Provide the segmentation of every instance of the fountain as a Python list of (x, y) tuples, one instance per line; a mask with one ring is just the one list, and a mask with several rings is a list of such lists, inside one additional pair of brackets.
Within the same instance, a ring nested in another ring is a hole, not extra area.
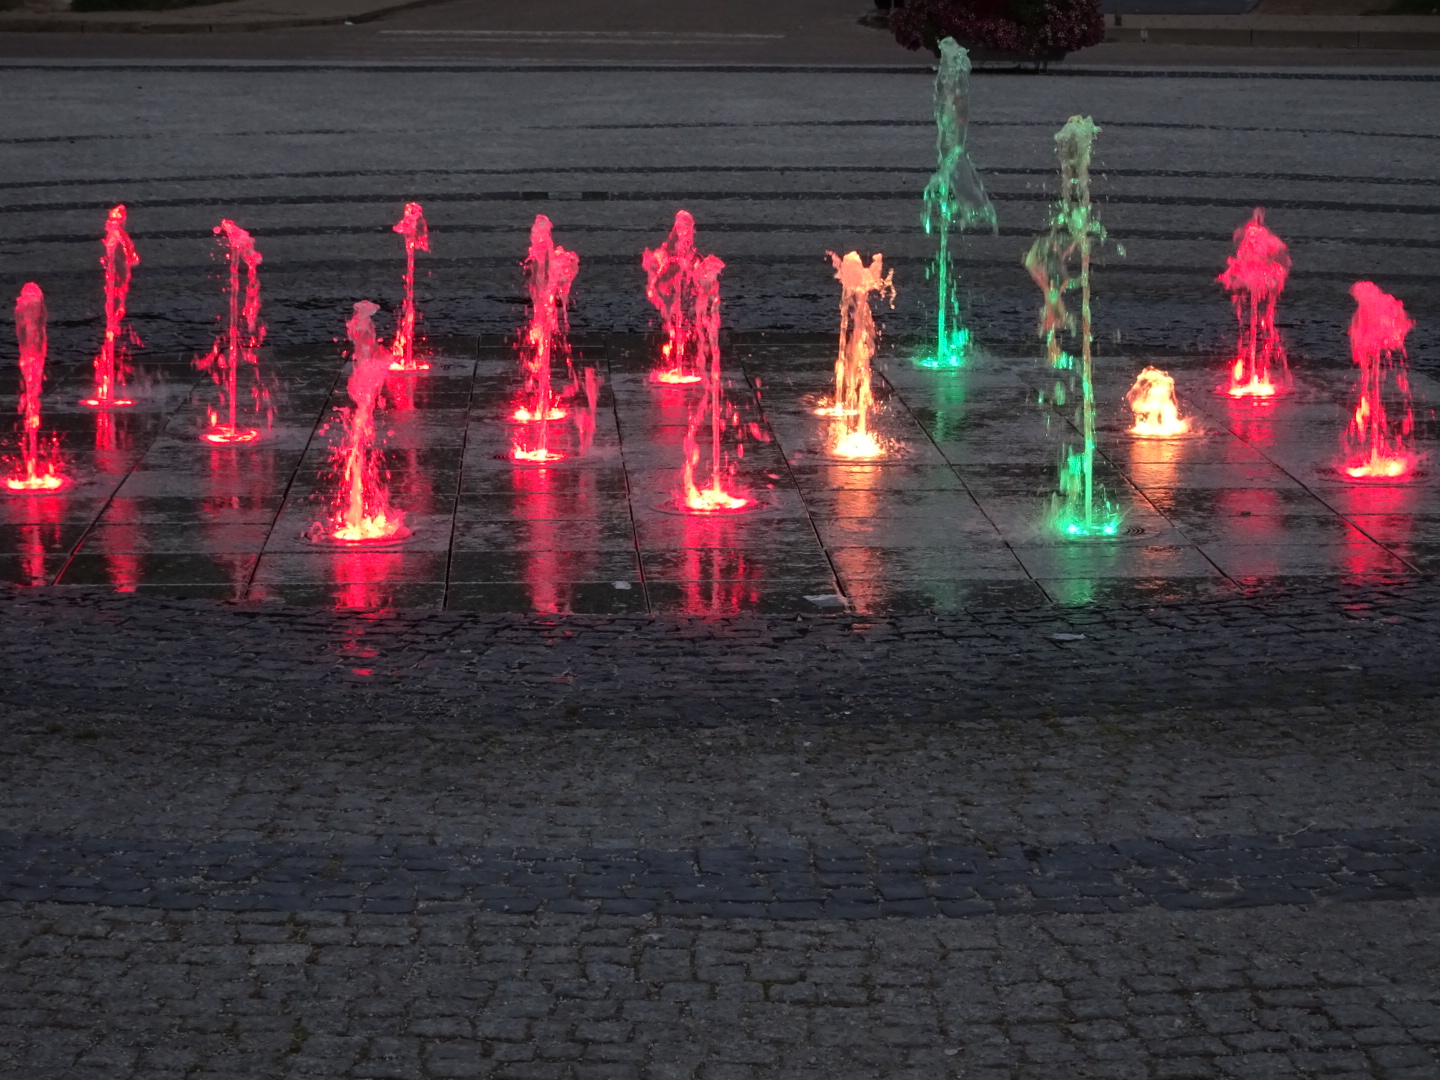
[(1226, 270), (1216, 278), (1231, 294), (1240, 330), (1235, 358), (1231, 366), (1229, 383), (1218, 389), (1233, 398), (1270, 398), (1289, 388), (1290, 381), (1284, 345), (1275, 323), (1276, 306), (1287, 280), (1291, 262), (1286, 245), (1264, 226), (1264, 209), (1256, 207), (1250, 220), (1234, 233), (1237, 253), (1228, 258)]
[(870, 305), (871, 293), (894, 303), (893, 270), (887, 275), (883, 273), (883, 254), (876, 253), (867, 267), (856, 251), (842, 257), (828, 251), (841, 286), (839, 346), (835, 366), (835, 392), (830, 404), (816, 410), (819, 415), (833, 416), (835, 420), (830, 452), (836, 456), (848, 458), (872, 458), (881, 456), (886, 452), (869, 428), (869, 415), (872, 408), (871, 361), (879, 338)]
[[(728, 426), (741, 431), (738, 414), (724, 401), (719, 340), (720, 318), (719, 276), (725, 265), (717, 256), (709, 255), (696, 262), (687, 287), (693, 297), (686, 322), (696, 367), (703, 381), (702, 392), (691, 405), (683, 445), (684, 459), (681, 489), (674, 494), (677, 507), (691, 513), (723, 513), (754, 509), (756, 500), (733, 489), (735, 465), (724, 452), (723, 437)], [(701, 460), (699, 436), (709, 420), (710, 464), (709, 479), (702, 488), (697, 481)], [(693, 237), (693, 222), (683, 210), (677, 216), (675, 229), (680, 230), (682, 217), (690, 222), (689, 233)], [(676, 360), (679, 354), (667, 354), (667, 359)], [(736, 453), (743, 453), (743, 444), (738, 444)], [(689, 369), (669, 368), (671, 372)]]
[(346, 386), (352, 405), (343, 411), (344, 437), (333, 453), (340, 480), (337, 496), (337, 510), (330, 524), (318, 523), (310, 530), (311, 537), (352, 543), (396, 541), (411, 535), (404, 525), (404, 515), (389, 506), (388, 474), (382, 475), (381, 464), (382, 451), (378, 448), (375, 415), (393, 355), (378, 343), (372, 320), (379, 307), (370, 301), (358, 301), (345, 327), (353, 348), (353, 367)]
[(976, 169), (967, 153), (970, 61), (967, 50), (948, 37), (939, 42), (940, 56), (934, 91), (937, 168), (925, 188), (923, 224), (927, 234), (936, 233), (938, 243), (936, 256), (928, 274), (937, 284), (936, 343), (934, 353), (916, 360), (919, 366), (929, 368), (953, 368), (962, 366), (971, 347), (971, 332), (962, 325), (957, 274), (950, 248), (950, 231), (983, 224), (998, 233), (997, 215)]
[(554, 244), (550, 219), (538, 214), (532, 226), (528, 255), (524, 264), (531, 304), (531, 319), (520, 343), (522, 364), (526, 379), (523, 399), (512, 414), (515, 420), (526, 425), (531, 438), (518, 440), (512, 448), (512, 457), (518, 461), (542, 463), (562, 459), (564, 454), (549, 447), (549, 422), (565, 418), (566, 412), (554, 392), (552, 378), (552, 364), (557, 353), (564, 358), (572, 385), (574, 378), (568, 341), (568, 305), (570, 290), (579, 268), (578, 255)]
[(415, 254), (417, 250), (429, 252), (428, 228), (420, 203), (411, 202), (406, 204), (401, 220), (391, 230), (403, 236), (406, 254), (406, 269), (404, 277), (404, 298), (391, 349), (394, 359), (389, 366), (391, 371), (414, 372), (429, 370), (430, 364), (415, 356), (416, 334), (416, 312), (414, 300)]
[(598, 403), (599, 382), (594, 366), (587, 366), (584, 370), (583, 383), (586, 401), (585, 405), (576, 409), (574, 418), (579, 444), (579, 453), (583, 456), (589, 453), (594, 441)]
[[(684, 385), (701, 383), (705, 378), (706, 363), (704, 333), (698, 312), (705, 301), (701, 293), (704, 281), (716, 277), (723, 266), (715, 256), (700, 257), (695, 247), (695, 227), (692, 215), (683, 209), (677, 212), (669, 237), (659, 248), (644, 250), (642, 261), (647, 277), (647, 297), (661, 314), (665, 336), (661, 349), (661, 366), (652, 372), (652, 380), (663, 385)], [(711, 267), (711, 260), (719, 263), (719, 267)]]
[(1145, 366), (1124, 398), (1134, 414), (1134, 425), (1128, 430), (1131, 434), (1148, 437), (1172, 437), (1186, 434), (1191, 430), (1192, 420), (1180, 416), (1173, 378), (1166, 372), (1153, 366)]
[(141, 262), (126, 229), (127, 211), (123, 204), (112, 208), (107, 215), (101, 262), (104, 272), (105, 331), (100, 350), (94, 359), (95, 384), (92, 396), (81, 400), (82, 405), (98, 408), (123, 407), (132, 405), (134, 401), (121, 395), (128, 370), (129, 345), (141, 345), (137, 335), (125, 320), (133, 268)]
[[(1404, 339), (1415, 325), (1398, 299), (1382, 291), (1373, 282), (1361, 281), (1354, 284), (1349, 292), (1358, 305), (1349, 328), (1352, 358), (1359, 367), (1358, 400), (1350, 422), (1342, 437), (1342, 474), (1356, 480), (1396, 480), (1411, 477), (1420, 459), (1414, 448), (1414, 424)], [(1389, 417), (1385, 397), (1388, 390), (1402, 412), (1397, 420)]]
[[(261, 321), (258, 269), (262, 259), (249, 233), (228, 218), (212, 231), (226, 243), (229, 268), (227, 333), (217, 339), (210, 352), (196, 361), (199, 369), (210, 373), (220, 393), (220, 409), (208, 408), (208, 429), (200, 436), (204, 440), (220, 446), (255, 442), (262, 434), (257, 427), (241, 426), (238, 402), (238, 375), (242, 364), (257, 370), (257, 378), (250, 394), (256, 414), (263, 409), (266, 429), (270, 426), (273, 416), (268, 392), (258, 378), (258, 350), (265, 337), (265, 328)], [(246, 273), (242, 294), (241, 266)]]
[(40, 435), (41, 413), (41, 397), (47, 351), (47, 313), (43, 293), (37, 284), (30, 282), (24, 285), (16, 303), (15, 318), (22, 383), (18, 406), (21, 417), (21, 459), (4, 481), (7, 490), (19, 493), (53, 492), (68, 483), (59, 466), (58, 438), (43, 440)]
[[(1051, 520), (1064, 535), (1075, 537), (1105, 537), (1118, 535), (1121, 516), (1093, 475), (1095, 451), (1095, 405), (1092, 366), (1091, 261), (1093, 243), (1105, 240), (1106, 231), (1092, 210), (1089, 169), (1094, 139), (1100, 130), (1089, 117), (1072, 116), (1054, 138), (1060, 164), (1061, 190), (1046, 233), (1037, 238), (1023, 261), (1044, 294), (1039, 328), (1052, 369), (1068, 372), (1069, 389), (1057, 379), (1053, 403), (1063, 406), (1072, 394), (1078, 377), (1080, 397), (1073, 420), (1082, 442), (1078, 449), (1065, 445), (1060, 462), (1060, 490), (1053, 502)], [(1080, 354), (1077, 358), (1061, 349), (1059, 337), (1061, 331), (1076, 332), (1075, 320), (1064, 304), (1064, 293), (1078, 289), (1081, 300), (1078, 331)]]

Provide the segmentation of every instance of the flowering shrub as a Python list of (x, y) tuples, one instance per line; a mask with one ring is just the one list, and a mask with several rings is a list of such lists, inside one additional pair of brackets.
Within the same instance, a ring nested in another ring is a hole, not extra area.
[(1104, 19), (1098, 0), (906, 0), (903, 6), (892, 8), (888, 23), (898, 42), (910, 49), (926, 48), (938, 55), (938, 41), (948, 36), (970, 49), (982, 49), (1040, 58), (1101, 43), (1105, 35)]

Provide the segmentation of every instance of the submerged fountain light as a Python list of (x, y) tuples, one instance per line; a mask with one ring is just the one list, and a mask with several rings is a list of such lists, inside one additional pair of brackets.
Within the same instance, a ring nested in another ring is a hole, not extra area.
[(554, 244), (550, 219), (538, 214), (532, 226), (528, 253), (524, 264), (531, 304), (531, 318), (520, 343), (521, 361), (525, 376), (524, 397), (512, 413), (513, 419), (527, 426), (511, 450), (514, 460), (540, 463), (562, 459), (565, 455), (549, 446), (549, 422), (562, 419), (568, 414), (554, 391), (552, 365), (557, 355), (564, 359), (571, 389), (576, 385), (568, 338), (568, 305), (570, 290), (579, 268), (578, 255)]
[(830, 403), (816, 410), (818, 414), (835, 417), (830, 452), (836, 456), (850, 458), (872, 458), (884, 455), (884, 448), (869, 429), (869, 415), (873, 407), (871, 361), (879, 338), (869, 301), (872, 293), (894, 302), (893, 273), (883, 274), (883, 254), (876, 253), (868, 267), (853, 250), (842, 257), (829, 251), (841, 287), (839, 343), (835, 368), (835, 391)]
[(1240, 329), (1235, 358), (1231, 364), (1228, 384), (1219, 389), (1233, 398), (1268, 399), (1289, 389), (1290, 379), (1284, 344), (1275, 323), (1276, 306), (1287, 280), (1291, 262), (1286, 244), (1265, 227), (1263, 209), (1256, 207), (1250, 220), (1234, 233), (1237, 254), (1228, 258), (1226, 270), (1216, 278), (1231, 294)]
[(263, 260), (250, 234), (231, 220), (225, 218), (213, 231), (226, 245), (229, 268), (228, 283), (228, 321), (226, 334), (217, 339), (209, 353), (195, 361), (200, 370), (209, 372), (219, 391), (220, 407), (208, 409), (208, 428), (200, 438), (217, 446), (253, 443), (262, 436), (259, 428), (241, 424), (239, 402), (239, 372), (243, 364), (255, 373), (250, 394), (253, 414), (263, 414), (265, 428), (269, 427), (273, 416), (267, 391), (258, 376), (258, 350), (265, 337), (265, 328), (260, 319), (260, 299), (258, 269)]
[(967, 50), (948, 37), (939, 42), (940, 56), (934, 91), (937, 166), (924, 191), (924, 229), (937, 236), (937, 252), (928, 273), (937, 286), (936, 339), (934, 351), (916, 360), (917, 365), (928, 368), (953, 368), (962, 366), (971, 348), (971, 331), (962, 324), (957, 273), (950, 246), (951, 231), (985, 225), (998, 234), (998, 219), (978, 173), (967, 153), (970, 61)]
[[(1036, 240), (1023, 261), (1044, 294), (1039, 327), (1052, 369), (1066, 372), (1065, 381), (1055, 383), (1054, 405), (1064, 405), (1079, 384), (1079, 397), (1073, 421), (1082, 441), (1078, 447), (1067, 444), (1062, 449), (1059, 471), (1059, 491), (1052, 504), (1052, 520), (1063, 535), (1075, 537), (1106, 537), (1118, 535), (1121, 515), (1094, 476), (1096, 418), (1092, 365), (1091, 268), (1092, 246), (1107, 236), (1092, 207), (1089, 171), (1094, 139), (1100, 130), (1089, 117), (1072, 116), (1054, 138), (1060, 165), (1061, 196), (1054, 207), (1047, 232)], [(1079, 357), (1072, 356), (1061, 347), (1060, 334), (1078, 332), (1063, 299), (1067, 291), (1080, 292)]]
[(353, 350), (353, 367), (346, 386), (352, 404), (343, 414), (344, 436), (334, 453), (339, 479), (336, 512), (330, 526), (329, 539), (352, 543), (395, 541), (411, 535), (404, 525), (404, 513), (393, 510), (389, 504), (388, 474), (382, 472), (374, 413), (379, 406), (392, 355), (377, 340), (372, 318), (379, 306), (369, 301), (355, 302), (352, 317), (345, 325)]
[[(1404, 340), (1415, 323), (1409, 318), (1401, 301), (1379, 289), (1373, 282), (1363, 281), (1355, 283), (1349, 292), (1358, 304), (1349, 328), (1352, 357), (1360, 369), (1357, 404), (1342, 439), (1342, 474), (1356, 480), (1393, 480), (1407, 478), (1413, 473), (1420, 459), (1414, 448), (1414, 422)], [(1387, 393), (1398, 410), (1399, 418), (1392, 418), (1387, 408)]]
[(711, 263), (715, 256), (700, 256), (695, 247), (695, 227), (692, 215), (683, 209), (677, 212), (670, 234), (660, 247), (643, 251), (642, 262), (647, 275), (647, 298), (660, 311), (665, 339), (661, 345), (661, 364), (651, 374), (652, 381), (665, 385), (692, 385), (705, 381), (706, 359), (704, 355), (703, 329), (699, 324), (699, 310), (705, 300), (702, 294), (708, 280), (717, 277), (719, 272)]
[[(725, 513), (753, 509), (756, 500), (736, 489), (734, 478), (735, 466), (723, 449), (727, 428), (742, 433), (738, 412), (729, 406), (723, 395), (719, 339), (720, 321), (719, 276), (726, 264), (713, 254), (698, 260), (690, 277), (692, 293), (689, 326), (696, 367), (703, 381), (702, 392), (691, 405), (683, 447), (684, 458), (681, 489), (674, 494), (677, 508), (690, 513)], [(701, 460), (700, 435), (709, 422), (709, 478), (700, 486)], [(676, 226), (679, 230), (682, 215), (689, 225), (693, 237), (693, 222), (687, 212), (677, 213)], [(743, 453), (743, 443), (737, 443), (737, 454)]]
[(414, 372), (429, 370), (430, 364), (416, 355), (416, 311), (414, 299), (415, 267), (415, 254), (417, 250), (429, 252), (428, 228), (421, 204), (409, 201), (405, 207), (401, 220), (392, 227), (392, 231), (403, 236), (406, 254), (406, 268), (404, 278), (404, 294), (400, 316), (390, 350), (394, 358), (389, 367), (391, 371)]
[(1191, 428), (1191, 420), (1180, 416), (1173, 378), (1168, 373), (1153, 366), (1146, 366), (1137, 376), (1125, 399), (1134, 414), (1134, 425), (1128, 430), (1131, 434), (1150, 437), (1169, 437), (1187, 434)]
[(126, 229), (127, 213), (124, 204), (113, 207), (108, 213), (103, 241), (101, 262), (104, 272), (105, 331), (100, 349), (93, 361), (95, 381), (92, 396), (81, 400), (80, 404), (96, 408), (126, 407), (133, 404), (133, 400), (124, 396), (123, 390), (128, 368), (129, 345), (141, 345), (137, 335), (125, 320), (133, 268), (139, 265), (140, 259)]
[(41, 416), (41, 398), (47, 350), (47, 313), (43, 293), (37, 284), (31, 282), (24, 285), (15, 305), (15, 319), (22, 383), (18, 406), (21, 419), (21, 457), (10, 474), (4, 478), (4, 486), (9, 492), (33, 494), (58, 491), (68, 483), (60, 468), (57, 438), (43, 439), (40, 434)]

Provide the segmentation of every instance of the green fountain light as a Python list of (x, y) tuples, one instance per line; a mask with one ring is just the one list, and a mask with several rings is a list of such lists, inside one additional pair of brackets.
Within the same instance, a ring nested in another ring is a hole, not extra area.
[(971, 331), (962, 324), (957, 274), (950, 245), (950, 232), (984, 224), (998, 233), (997, 215), (978, 173), (967, 153), (970, 61), (967, 50), (948, 37), (939, 42), (940, 56), (934, 90), (937, 168), (924, 189), (923, 225), (927, 235), (936, 234), (938, 242), (935, 259), (926, 274), (937, 284), (936, 335), (935, 350), (916, 359), (917, 366), (934, 370), (962, 367), (973, 346)]
[[(1063, 536), (1079, 538), (1118, 536), (1123, 516), (1094, 478), (1095, 436), (1090, 268), (1093, 246), (1106, 240), (1106, 232), (1092, 207), (1089, 170), (1094, 140), (1100, 130), (1089, 117), (1072, 116), (1055, 137), (1062, 187), (1046, 232), (1036, 239), (1023, 262), (1044, 295), (1038, 328), (1052, 370), (1065, 373), (1057, 378), (1050, 402), (1058, 408), (1075, 399), (1074, 429), (1080, 435), (1080, 446), (1067, 441), (1060, 453), (1058, 493), (1053, 497), (1050, 521)], [(1066, 294), (1077, 290), (1081, 296), (1079, 326), (1065, 303)], [(1062, 347), (1061, 334), (1078, 336), (1078, 357)]]

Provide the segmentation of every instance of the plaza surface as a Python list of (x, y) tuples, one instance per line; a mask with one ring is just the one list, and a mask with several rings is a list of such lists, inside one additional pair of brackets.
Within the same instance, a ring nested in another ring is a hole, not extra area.
[[(1293, 392), (1273, 401), (1237, 401), (1214, 391), (1222, 377), (1211, 362), (1168, 361), (1193, 420), (1191, 434), (1174, 438), (1133, 437), (1124, 392), (1141, 361), (1109, 362), (1098, 386), (1103, 436), (1096, 478), (1125, 514), (1119, 537), (1076, 542), (1049, 521), (1060, 440), (1080, 441), (1066, 411), (1033, 404), (1048, 380), (1032, 359), (977, 358), (965, 369), (933, 372), (898, 358), (887, 364), (874, 425), (888, 453), (865, 463), (834, 456), (831, 423), (813, 414), (830, 385), (831, 352), (824, 344), (733, 344), (726, 397), (754, 429), (732, 484), (757, 500), (755, 511), (730, 515), (691, 515), (677, 510), (687, 416), (696, 392), (653, 385), (654, 343), (634, 336), (579, 352), (576, 367), (596, 369), (603, 382), (592, 445), (584, 449), (570, 421), (553, 423), (552, 443), (572, 456), (547, 467), (514, 462), (511, 445), (533, 437), (510, 419), (520, 387), (517, 361), (506, 347), (439, 348), (427, 374), (391, 376), (384, 425), (393, 506), (406, 514), (411, 538), (383, 545), (317, 543), (306, 533), (332, 515), (338, 476), (331, 449), (347, 399), (337, 349), (277, 353), (263, 361), (278, 386), (274, 429), (260, 445), (218, 449), (200, 440), (204, 413), (188, 363), (149, 366), (139, 406), (100, 417), (77, 403), (86, 386), (60, 383), (51, 417), (66, 433), (75, 485), (63, 494), (12, 498), (0, 506), (9, 542), (6, 569), (14, 584), (77, 586), (361, 609), (412, 608), (601, 613), (912, 612), (1256, 593), (1303, 578), (1396, 581), (1431, 571), (1440, 552), (1435, 489), (1425, 474), (1397, 482), (1348, 482), (1334, 466), (1348, 415), (1349, 371), (1302, 370)], [(1425, 450), (1437, 387), (1421, 374), (1414, 384)]]
[[(1349, 400), (1348, 286), (1367, 277), (1408, 304), (1421, 446), (1434, 451), (1436, 82), (1404, 68), (1133, 70), (976, 78), (973, 150), (1000, 209), (1001, 233), (968, 239), (962, 266), (982, 355), (960, 372), (913, 367), (928, 322), (918, 195), (933, 164), (928, 77), (920, 71), (464, 63), (407, 49), (405, 64), (300, 62), (284, 50), (239, 64), (35, 61), (4, 67), (3, 288), (36, 279), (51, 301), (53, 378), (47, 404), (78, 479), (47, 520), (9, 502), (4, 572), (25, 584), (0, 599), (0, 1073), (35, 1078), (465, 1077), (644, 1080), (1011, 1080), (1316, 1077), (1429, 1080), (1440, 1071), (1440, 785), (1433, 471), (1406, 485), (1347, 485), (1331, 472)], [(1114, 239), (1095, 275), (1103, 475), (1136, 532), (1100, 544), (1063, 545), (1042, 525), (1066, 418), (1034, 403), (1047, 377), (1034, 334), (1038, 294), (1019, 263), (1052, 197), (1054, 129), (1076, 111), (1102, 124), (1096, 193)], [(434, 246), (417, 291), (436, 367), (397, 389), (388, 464), (417, 536), (393, 552), (320, 551), (300, 536), (324, 511), (325, 421), (341, 398), (343, 322), (356, 299), (397, 303), (402, 254), (390, 227), (408, 198), (424, 201)], [(741, 465), (765, 509), (723, 522), (669, 514), (683, 414), (645, 382), (654, 347), (640, 261), (682, 206), (696, 215), (700, 246), (722, 256), (727, 390), (762, 430)], [(572, 303), (578, 364), (603, 376), (594, 450), (541, 471), (506, 461), (526, 232), (539, 210), (583, 260)], [(259, 246), (277, 419), (271, 440), (245, 451), (203, 448), (195, 354), (209, 349), (222, 299), (210, 230), (223, 215), (253, 230)], [(832, 461), (805, 397), (825, 389), (838, 296), (825, 251), (884, 252), (900, 292), (878, 357), (882, 432), (905, 448), (878, 465)], [(1296, 260), (1282, 309), (1296, 392), (1266, 407), (1215, 396), (1235, 325), (1214, 277), (1257, 204)], [(76, 404), (98, 336), (98, 228), (113, 203), (125, 201), (141, 257), (131, 307), (146, 346), (138, 405), (106, 427)], [(1120, 395), (1146, 361), (1170, 369), (1200, 432), (1176, 441), (1131, 439)]]

